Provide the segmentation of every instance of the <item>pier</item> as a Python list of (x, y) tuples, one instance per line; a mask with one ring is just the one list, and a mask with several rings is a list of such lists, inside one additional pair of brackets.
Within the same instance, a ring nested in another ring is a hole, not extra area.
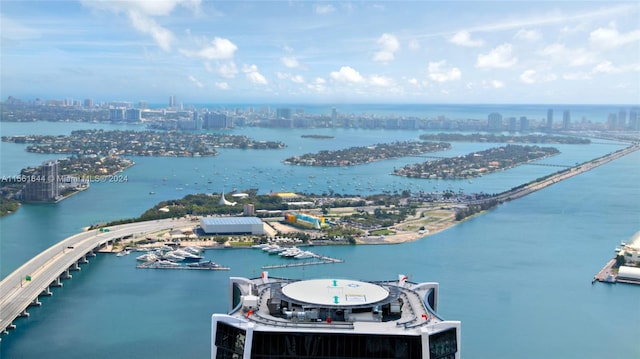
[(2, 296), (0, 300), (0, 335), (5, 335), (11, 330), (16, 328), (16, 319), (29, 317), (28, 307), (41, 305), (39, 297), (53, 295), (51, 288), (63, 286), (63, 280), (72, 279), (71, 271), (81, 271), (83, 265), (89, 262), (89, 258), (95, 257), (95, 253), (108, 246), (139, 233), (143, 233), (176, 227), (192, 226), (194, 224), (187, 220), (177, 220), (169, 219), (128, 224), (109, 227), (108, 230), (92, 230), (73, 235), (50, 247), (39, 254), (4, 278), (0, 283), (0, 292)]
[(262, 269), (270, 269), (285, 268), (305, 266), (316, 265), (328, 264), (341, 263), (345, 261), (339, 259), (328, 257), (318, 255), (316, 258), (317, 260), (304, 261), (300, 261), (296, 260), (295, 262), (272, 265), (268, 265), (262, 266)]

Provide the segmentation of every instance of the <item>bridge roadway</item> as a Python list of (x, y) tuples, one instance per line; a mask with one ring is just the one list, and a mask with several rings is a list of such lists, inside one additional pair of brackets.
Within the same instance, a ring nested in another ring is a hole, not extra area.
[[(101, 232), (97, 230), (92, 230), (76, 234), (67, 238), (45, 250), (27, 262), (3, 279), (0, 283), (0, 334), (6, 334), (8, 329), (15, 329), (14, 322), (18, 317), (29, 317), (27, 310), (31, 305), (40, 305), (38, 298), (42, 295), (52, 295), (49, 288), (62, 285), (60, 280), (70, 277), (69, 270), (80, 270), (79, 263), (87, 263), (87, 256), (95, 256), (94, 252), (107, 245), (131, 236), (168, 229), (195, 226), (195, 223), (186, 219), (165, 219), (127, 224), (108, 227), (109, 232)], [(26, 280), (28, 275), (31, 280)]]

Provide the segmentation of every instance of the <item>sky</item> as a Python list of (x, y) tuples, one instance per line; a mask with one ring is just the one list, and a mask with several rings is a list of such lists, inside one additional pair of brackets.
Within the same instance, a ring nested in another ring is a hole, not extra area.
[(179, 103), (389, 103), (640, 104), (640, 2), (596, 1), (294, 1), (112, 0), (48, 1), (0, 0), (1, 51), (0, 56), (0, 96), (3, 101), (10, 96), (28, 100), (37, 98), (164, 103), (173, 95)]

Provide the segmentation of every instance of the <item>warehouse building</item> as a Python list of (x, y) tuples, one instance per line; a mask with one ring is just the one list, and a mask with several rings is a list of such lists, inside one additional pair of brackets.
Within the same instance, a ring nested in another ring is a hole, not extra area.
[(229, 234), (236, 235), (245, 234), (260, 235), (264, 234), (263, 222), (258, 217), (205, 217), (201, 219), (201, 229), (207, 234)]

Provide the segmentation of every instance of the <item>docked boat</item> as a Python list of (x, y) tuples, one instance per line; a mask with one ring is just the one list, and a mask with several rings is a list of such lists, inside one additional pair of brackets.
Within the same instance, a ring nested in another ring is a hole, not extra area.
[(358, 358), (389, 358), (460, 359), (461, 321), (445, 321), (437, 313), (439, 284), (434, 282), (414, 283), (401, 275), (397, 280), (383, 281), (363, 281), (337, 278), (301, 280), (278, 278), (270, 278), (266, 272), (259, 278), (230, 277), (229, 314), (213, 314), (212, 319), (212, 358)]
[(156, 261), (160, 259), (155, 253), (146, 253), (137, 257), (136, 256), (136, 260), (142, 262), (149, 262)]
[(314, 258), (318, 256), (314, 253), (310, 251), (302, 251), (302, 252), (294, 256), (295, 259), (305, 259)]
[(154, 262), (149, 265), (149, 268), (176, 268), (180, 267), (180, 264), (167, 260), (159, 260), (155, 262)]
[(126, 256), (127, 255), (131, 253), (131, 251), (129, 250), (124, 250), (119, 252), (115, 255), (118, 257)]
[(174, 252), (176, 251), (172, 251), (168, 252), (163, 255), (163, 259), (166, 260), (174, 262), (182, 262), (185, 258), (185, 257), (176, 253)]

